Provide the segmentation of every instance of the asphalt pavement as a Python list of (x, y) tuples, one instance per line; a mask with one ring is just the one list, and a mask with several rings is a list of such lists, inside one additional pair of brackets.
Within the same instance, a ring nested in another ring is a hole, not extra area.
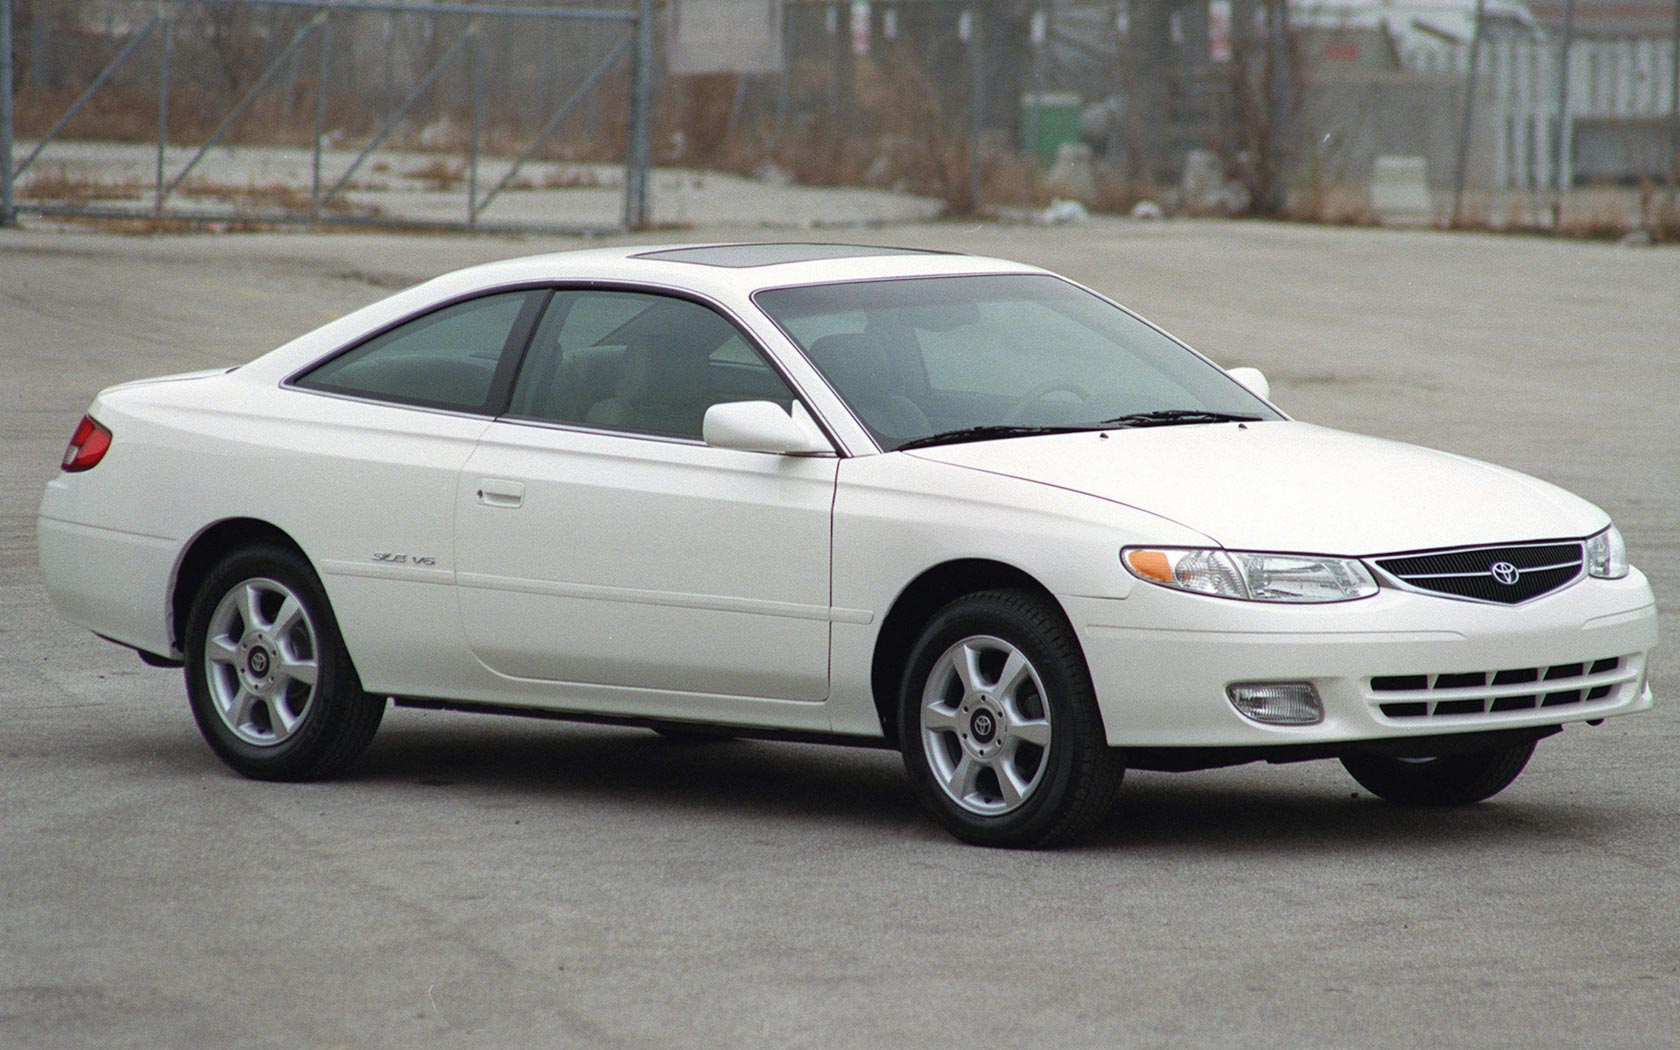
[[(1489, 803), (1458, 811), (1411, 811), (1378, 803), (1330, 763), (1129, 776), (1117, 810), (1091, 841), (1059, 852), (992, 852), (958, 845), (919, 813), (893, 753), (758, 742), (678, 744), (641, 731), (395, 709), (350, 778), (311, 786), (246, 782), (221, 766), (197, 737), (179, 678), (56, 618), (35, 566), (34, 508), (78, 417), (99, 387), (124, 379), (238, 362), (401, 286), (468, 263), (582, 242), (301, 233), (146, 237), (40, 230), (0, 231), (0, 1047), (546, 1048), (687, 1047), (1680, 1047), (1680, 659), (1680, 251), (1481, 235), (1210, 222), (1114, 222), (1056, 228), (912, 224), (821, 237), (1005, 255), (1054, 267), (1128, 303), (1226, 365), (1259, 365), (1295, 416), (1505, 463), (1568, 487), (1610, 510), (1658, 592), (1664, 640), (1652, 663), (1658, 710), (1548, 739), (1518, 782)], [(712, 228), (682, 239), (764, 235)]]

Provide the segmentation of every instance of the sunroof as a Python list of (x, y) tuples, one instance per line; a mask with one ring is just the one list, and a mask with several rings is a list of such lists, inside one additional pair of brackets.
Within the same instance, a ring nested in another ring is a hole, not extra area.
[(948, 254), (928, 250), (825, 243), (758, 243), (669, 249), (639, 254), (635, 257), (734, 268), (743, 268), (832, 259), (903, 255)]

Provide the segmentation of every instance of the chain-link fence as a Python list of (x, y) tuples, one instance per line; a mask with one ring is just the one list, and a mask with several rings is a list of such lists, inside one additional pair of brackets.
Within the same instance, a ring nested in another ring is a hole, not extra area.
[(1671, 0), (1617, 0), (1615, 11), (1639, 8), (1643, 22), (1588, 20), (1591, 32), (1569, 35), (1553, 9), (1545, 20), (1514, 0), (1043, 0), (855, 2), (788, 0), (783, 21), (785, 68), (773, 74), (670, 77), (661, 98), (666, 158), (812, 182), (898, 187), (941, 197), (957, 212), (1044, 206), (1057, 196), (1107, 210), (1127, 210), (1147, 198), (1169, 212), (1283, 214), (1330, 221), (1452, 223), (1605, 233), (1642, 227), (1672, 238), (1680, 233), (1674, 190), (1680, 178), (1680, 111), (1676, 83), (1680, 4)]
[[(15, 101), (12, 188), (18, 211), (37, 214), (234, 222), (287, 222), (585, 230), (646, 224), (653, 44), (651, 0), (606, 7), (390, 2), (386, 0), (0, 0), (12, 6)], [(622, 190), (622, 207), (603, 214), (597, 193), (590, 214), (548, 215), (509, 202), (517, 191), (543, 185)]]
[[(252, 147), (292, 148), (292, 214), (350, 221), (442, 216), (441, 189), (464, 189), (463, 223), (518, 225), (540, 220), (518, 187), (624, 185), (626, 222), (644, 224), (646, 171), (628, 160), (639, 135), (661, 164), (729, 170), (786, 183), (873, 186), (935, 196), (955, 213), (1037, 211), (1059, 198), (1099, 210), (1279, 214), (1330, 221), (1451, 223), (1680, 236), (1680, 0), (1619, 0), (1598, 10), (1640, 10), (1642, 21), (1593, 21), (1594, 0), (1056, 0), (763, 0), (767, 22), (781, 36), (777, 62), (766, 72), (663, 70), (682, 7), (709, 0), (662, 0), (659, 30), (633, 6), (603, 11), (561, 4), (408, 4), (367, 0), (165, 0), (169, 19), (101, 84), (18, 182), (24, 210), (91, 205), (122, 189), (155, 205), (209, 194), (229, 180), (181, 167), (204, 142)], [(160, 9), (156, 0), (13, 0), (19, 139), (30, 150)], [(87, 139), (158, 143), (156, 172), (80, 176), (73, 160)], [(640, 74), (648, 104), (638, 110), (632, 87)], [(224, 129), (229, 108), (249, 97), (249, 105)]]

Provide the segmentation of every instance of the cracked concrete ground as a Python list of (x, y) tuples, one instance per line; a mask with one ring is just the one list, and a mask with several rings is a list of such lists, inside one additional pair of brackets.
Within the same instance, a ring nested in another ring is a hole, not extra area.
[(1675, 714), (1680, 597), (1680, 252), (1502, 237), (1222, 223), (1096, 221), (1061, 230), (918, 224), (845, 237), (1004, 255), (1053, 266), (1130, 304), (1222, 362), (1265, 368), (1279, 403), (1299, 417), (1485, 457), (1563, 484), (1609, 509), (1659, 593), (1664, 640), (1652, 663), (1659, 709), (1545, 741), (1522, 779), (1492, 802), (1458, 812), (1405, 811), (1374, 802), (1330, 763), (1130, 777), (1115, 815), (1088, 844), (1055, 853), (991, 853), (957, 845), (919, 814), (893, 754), (773, 743), (673, 744), (646, 732), (395, 710), (352, 777), (314, 786), (250, 783), (226, 771), (197, 739), (178, 678), (61, 622), (46, 603), (34, 557), (34, 506), (76, 419), (98, 387), (123, 379), (240, 361), (408, 282), (475, 261), (576, 245), (569, 241), (291, 234), (146, 238), (0, 230), (0, 1047), (80, 1047), (1153, 1047), (1674, 1046), (1680, 996), (1680, 717)]

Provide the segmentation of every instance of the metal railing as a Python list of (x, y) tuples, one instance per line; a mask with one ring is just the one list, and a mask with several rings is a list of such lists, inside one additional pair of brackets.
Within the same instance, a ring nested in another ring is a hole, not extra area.
[[(153, 15), (129, 33), (120, 49), (19, 163), (14, 163), (12, 0), (0, 0), (0, 226), (14, 224), (18, 214), (107, 218), (155, 218), (198, 222), (293, 223), (537, 232), (573, 232), (648, 226), (654, 0), (633, 0), (623, 9), (531, 6), (409, 0), (158, 0)], [(19, 180), (100, 91), (140, 53), (156, 48), (157, 135), (150, 206), (145, 210), (87, 203), (52, 203), (18, 200)], [(313, 41), (316, 62), (308, 208), (172, 210), (170, 200), (204, 159), (287, 69), (295, 72)], [(619, 26), (624, 32), (589, 69), (516, 156), (498, 181), (480, 195), (486, 62), (481, 44), (484, 23), (498, 20)], [(521, 168), (549, 144), (563, 123), (628, 57), (622, 211), (616, 224), (493, 223), (484, 221), (483, 212), (518, 179)], [(393, 137), (417, 104), (448, 73), (464, 63), (467, 80), (469, 123), (463, 217), (458, 221), (338, 213), (332, 207), (367, 160)], [(427, 37), (434, 35), (439, 17), (466, 18), (465, 26), (444, 53), (396, 103), (379, 128), (329, 185), (323, 175), (336, 21), (366, 13), (427, 19)], [(310, 16), (272, 56), (181, 167), (169, 172), (171, 64), (178, 22), (184, 10), (216, 7), (300, 11)]]

